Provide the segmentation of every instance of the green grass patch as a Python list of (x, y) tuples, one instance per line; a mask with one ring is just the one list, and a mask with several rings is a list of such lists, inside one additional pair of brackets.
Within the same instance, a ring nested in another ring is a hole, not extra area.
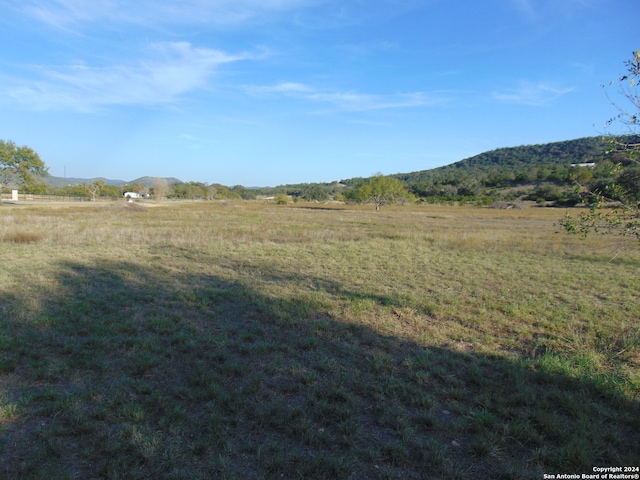
[(0, 239), (16, 234), (35, 222), (49, 233), (36, 243), (3, 241), (0, 253), (4, 276), (0, 277), (0, 464), (3, 478), (541, 478), (543, 473), (587, 473), (595, 465), (637, 465), (640, 425), (639, 252), (630, 249), (614, 257), (597, 238), (585, 240), (553, 233), (557, 212), (541, 209), (517, 211), (437, 207), (393, 207), (377, 213), (360, 208), (312, 209), (244, 202), (221, 205), (216, 203), (164, 204), (133, 213), (119, 206), (5, 208), (1, 211)]

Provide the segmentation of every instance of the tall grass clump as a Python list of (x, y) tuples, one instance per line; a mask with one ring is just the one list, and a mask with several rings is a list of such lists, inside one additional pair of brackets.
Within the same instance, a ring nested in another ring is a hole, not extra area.
[(21, 231), (17, 232), (6, 233), (2, 238), (3, 242), (7, 242), (21, 244), (27, 244), (40, 242), (44, 237), (44, 235), (39, 233)]

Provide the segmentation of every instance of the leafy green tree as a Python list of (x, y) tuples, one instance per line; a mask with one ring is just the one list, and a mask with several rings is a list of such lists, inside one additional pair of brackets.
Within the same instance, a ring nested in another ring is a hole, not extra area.
[(257, 194), (256, 189), (248, 189), (241, 185), (237, 185), (233, 187), (232, 186), (231, 191), (237, 193), (244, 200), (255, 200), (257, 196)]
[(122, 196), (122, 192), (121, 194), (120, 188), (112, 185), (103, 185), (100, 190), (100, 196), (106, 197), (110, 197), (121, 198)]
[(630, 166), (621, 171), (617, 178), (617, 184), (619, 185), (621, 192), (621, 199), (628, 204), (633, 204), (637, 206), (638, 202), (640, 202), (640, 164), (636, 165)]
[(384, 205), (398, 203), (406, 203), (411, 200), (411, 195), (400, 180), (394, 177), (388, 177), (378, 174), (359, 185), (354, 192), (354, 198), (361, 203), (370, 203), (375, 205), (376, 211), (379, 211), (380, 207)]
[(86, 195), (86, 191), (81, 185), (77, 184), (75, 185), (67, 185), (59, 189), (59, 193), (63, 195), (76, 196), (82, 196)]
[(310, 184), (303, 187), (300, 195), (304, 200), (314, 202), (312, 201), (323, 202), (329, 200), (329, 195), (326, 189), (321, 186), (317, 184)]
[(580, 184), (585, 184), (593, 178), (593, 170), (589, 167), (579, 166), (571, 169), (570, 175), (571, 180)]
[(36, 152), (27, 146), (17, 147), (14, 142), (0, 140), (0, 193), (5, 187), (23, 185), (27, 188), (34, 187), (37, 183), (37, 177), (47, 175), (47, 168)]
[(202, 183), (198, 182), (190, 182), (186, 183), (176, 183), (172, 185), (172, 192), (169, 196), (173, 198), (185, 199), (189, 199), (193, 200), (202, 199), (206, 198), (208, 194), (206, 186)]
[(235, 189), (231, 189), (227, 186), (219, 184), (214, 184), (209, 187), (215, 189), (212, 198), (223, 200), (242, 200), (242, 196)]
[[(610, 132), (612, 127), (623, 127), (625, 136), (612, 136), (610, 140), (611, 148), (608, 152), (617, 162), (611, 172), (615, 179), (601, 190), (592, 191), (583, 187), (581, 192), (590, 202), (590, 210), (576, 217), (567, 213), (560, 223), (568, 232), (586, 235), (591, 232), (612, 233), (623, 235), (634, 235), (640, 242), (640, 94), (638, 90), (638, 84), (640, 80), (640, 49), (633, 52), (631, 59), (625, 62), (627, 72), (619, 77), (618, 82), (611, 82), (610, 86), (617, 83), (624, 105), (614, 101), (607, 95), (612, 104), (617, 108), (618, 114), (606, 123)], [(612, 201), (618, 202), (616, 208), (602, 208)]]

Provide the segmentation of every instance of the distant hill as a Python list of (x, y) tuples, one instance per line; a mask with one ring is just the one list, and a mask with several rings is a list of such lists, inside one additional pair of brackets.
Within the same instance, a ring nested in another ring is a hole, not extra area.
[[(500, 182), (505, 176), (512, 177), (522, 173), (525, 177), (531, 177), (532, 168), (546, 167), (544, 168), (568, 167), (573, 163), (584, 163), (597, 161), (602, 158), (608, 146), (608, 142), (600, 137), (588, 137), (579, 139), (545, 144), (501, 148), (476, 155), (445, 166), (408, 173), (400, 173), (389, 175), (399, 179), (408, 185), (426, 182), (438, 184), (458, 184), (473, 177), (483, 183)], [(358, 177), (339, 181), (345, 185), (351, 186), (367, 179)]]
[[(62, 177), (48, 176), (41, 179), (45, 183), (57, 187), (62, 187), (70, 185), (78, 185), (84, 183), (91, 183), (98, 180), (102, 180), (107, 185), (119, 187), (125, 185), (133, 185), (142, 184), (148, 187), (151, 187), (156, 177), (145, 176), (129, 181), (109, 179), (103, 177), (89, 178)], [(183, 183), (178, 179), (173, 177), (165, 178), (169, 184), (178, 183)]]
[[(608, 146), (607, 142), (600, 137), (590, 137), (580, 139), (546, 144), (501, 148), (487, 152), (438, 168), (408, 173), (393, 174), (407, 185), (433, 185), (473, 183), (488, 187), (498, 187), (514, 183), (525, 183), (548, 179), (552, 172), (565, 171), (574, 163), (596, 162), (602, 159)], [(555, 175), (556, 180), (563, 175)]]
[(164, 178), (170, 185), (177, 183), (183, 183), (181, 180), (174, 177), (156, 177), (144, 176), (124, 183), (131, 185), (142, 184), (148, 187), (153, 186), (154, 181), (158, 178)]
[[(582, 182), (589, 181), (589, 186), (601, 189), (613, 181), (612, 164), (629, 162), (624, 154), (611, 152), (612, 146), (610, 137), (588, 137), (578, 139), (544, 144), (503, 148), (485, 152), (449, 165), (428, 170), (390, 175), (399, 179), (415, 195), (420, 198), (459, 201), (467, 200), (489, 202), (493, 199), (545, 199), (567, 204), (580, 200), (573, 192), (575, 188), (575, 180), (579, 174)], [(354, 186), (367, 179), (353, 178), (340, 182), (349, 186)], [(628, 142), (639, 142), (640, 137), (631, 136), (617, 138)], [(590, 167), (579, 167), (586, 164)]]
[(502, 184), (505, 180), (514, 181), (520, 180), (527, 182), (545, 178), (545, 171), (559, 170), (570, 168), (572, 164), (587, 163), (597, 163), (605, 159), (606, 152), (611, 146), (608, 139), (601, 137), (588, 137), (572, 140), (543, 144), (502, 148), (480, 154), (443, 167), (410, 173), (393, 175), (407, 183), (430, 181), (438, 183), (459, 183), (472, 178), (488, 186)]
[[(576, 179), (600, 190), (614, 181), (613, 163), (628, 161), (623, 155), (611, 153), (611, 138), (599, 136), (542, 144), (501, 148), (479, 154), (448, 165), (432, 169), (391, 175), (399, 179), (416, 197), (436, 201), (470, 201), (486, 203), (502, 199), (520, 199), (553, 201), (566, 204), (580, 200), (574, 192)], [(243, 198), (253, 198), (257, 195), (271, 195), (282, 193), (303, 198), (318, 197), (318, 190), (322, 190), (322, 197), (348, 196), (351, 187), (356, 186), (367, 179), (359, 177), (329, 183), (293, 184), (274, 187), (258, 187), (250, 189), (238, 186), (231, 189)], [(102, 177), (87, 179), (49, 176), (42, 180), (46, 183), (58, 187), (102, 180), (108, 185), (118, 187), (141, 184), (151, 188), (156, 177), (145, 176), (129, 181), (107, 179)], [(169, 184), (183, 184), (181, 180), (171, 177), (166, 179)], [(640, 142), (640, 137), (618, 137), (622, 140)], [(578, 167), (582, 164), (589, 164), (589, 167)], [(219, 191), (229, 187), (220, 186)], [(188, 182), (200, 187), (197, 182)]]

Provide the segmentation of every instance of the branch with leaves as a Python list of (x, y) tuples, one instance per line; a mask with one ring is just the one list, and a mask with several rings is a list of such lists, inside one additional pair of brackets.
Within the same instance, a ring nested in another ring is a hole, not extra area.
[(607, 150), (606, 155), (617, 160), (612, 166), (611, 173), (615, 180), (603, 188), (591, 191), (578, 183), (577, 192), (589, 203), (589, 211), (582, 213), (576, 217), (568, 213), (559, 223), (568, 233), (577, 233), (585, 236), (591, 233), (617, 234), (624, 236), (635, 236), (640, 243), (640, 95), (637, 90), (640, 77), (640, 50), (635, 50), (631, 59), (625, 62), (627, 73), (619, 77), (618, 82), (620, 95), (624, 101), (624, 106), (619, 102), (614, 102), (607, 93), (607, 98), (615, 106), (619, 113), (606, 123), (606, 128), (610, 131), (615, 126), (623, 127), (624, 135), (610, 135), (611, 148)]

